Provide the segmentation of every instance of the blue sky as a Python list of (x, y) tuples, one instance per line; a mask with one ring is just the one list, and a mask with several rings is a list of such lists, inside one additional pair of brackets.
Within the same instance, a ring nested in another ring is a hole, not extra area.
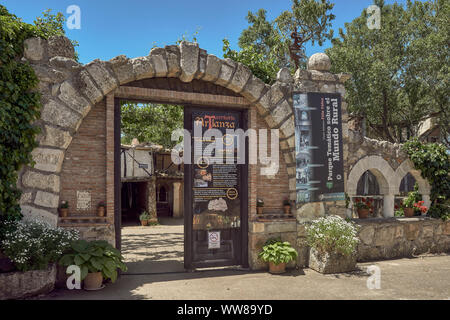
[[(147, 55), (154, 44), (161, 46), (172, 44), (184, 34), (190, 37), (198, 30), (198, 40), (200, 47), (222, 58), (222, 38), (229, 38), (233, 49), (237, 49), (237, 41), (242, 30), (248, 26), (245, 18), (248, 11), (256, 11), (260, 8), (267, 9), (270, 21), (283, 11), (291, 8), (291, 0), (229, 0), (225, 1), (209, 0), (174, 0), (170, 1), (158, 0), (40, 0), (0, 0), (0, 4), (4, 5), (11, 12), (30, 23), (46, 9), (51, 8), (54, 12), (59, 11), (69, 16), (66, 12), (67, 7), (74, 4), (79, 6), (81, 10), (81, 30), (67, 30), (67, 37), (79, 41), (80, 45), (77, 49), (81, 63), (87, 63), (97, 58), (104, 60), (108, 60), (120, 54), (126, 54), (129, 58)], [(373, 2), (372, 0), (335, 0), (333, 28), (336, 33), (339, 27), (344, 27), (344, 23), (351, 21)], [(327, 42), (323, 47), (306, 47), (307, 56), (322, 51), (331, 44)], [(386, 3), (393, 3), (393, 0), (387, 0)], [(398, 0), (400, 4), (406, 0)]]

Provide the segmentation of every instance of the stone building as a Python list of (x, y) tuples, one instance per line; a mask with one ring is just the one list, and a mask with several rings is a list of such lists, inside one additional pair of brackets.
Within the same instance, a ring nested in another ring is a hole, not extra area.
[[(254, 76), (248, 68), (229, 59), (220, 59), (199, 48), (195, 43), (183, 42), (179, 45), (152, 49), (148, 56), (129, 59), (122, 55), (107, 61), (95, 60), (83, 66), (74, 60), (74, 50), (69, 40), (63, 37), (54, 37), (47, 40), (32, 38), (25, 41), (24, 61), (30, 63), (38, 76), (43, 108), (39, 122), (42, 132), (38, 138), (39, 146), (33, 152), (34, 167), (25, 167), (20, 171), (18, 185), (23, 191), (21, 205), (24, 216), (43, 219), (55, 225), (78, 227), (85, 239), (106, 239), (120, 248), (120, 180), (120, 99), (128, 99), (184, 105), (188, 111), (191, 106), (201, 106), (203, 110), (218, 109), (227, 112), (241, 111), (245, 128), (279, 130), (279, 169), (276, 173), (261, 175), (269, 169), (261, 163), (246, 165), (242, 170), (241, 217), (237, 225), (238, 235), (238, 264), (256, 270), (267, 266), (258, 259), (259, 250), (268, 238), (278, 236), (294, 245), (300, 252), (297, 264), (306, 266), (308, 250), (305, 240), (305, 224), (315, 218), (328, 215), (353, 216), (351, 205), (347, 207), (345, 201), (313, 202), (294, 208), (290, 215), (282, 216), (283, 199), (296, 200), (295, 129), (292, 92), (317, 92), (342, 94), (342, 117), (345, 191), (352, 198), (358, 196), (358, 181), (367, 172), (377, 180), (379, 197), (381, 204), (379, 216), (365, 221), (354, 220), (362, 226), (359, 236), (362, 242), (358, 250), (359, 261), (406, 256), (423, 252), (441, 252), (450, 250), (450, 223), (422, 217), (393, 219), (395, 198), (400, 192), (402, 181), (408, 173), (413, 176), (425, 201), (429, 204), (430, 187), (397, 144), (369, 139), (349, 128), (344, 84), (351, 75), (330, 73), (331, 61), (325, 54), (316, 54), (309, 58), (307, 70), (297, 70), (293, 78), (287, 69), (281, 69), (273, 86), (266, 84)], [(174, 216), (180, 216), (183, 207), (186, 227), (193, 223), (188, 200), (192, 190), (176, 193), (182, 186), (180, 179), (167, 172), (160, 172), (155, 179), (155, 196), (157, 201), (167, 200), (167, 190), (174, 190), (173, 200), (185, 200), (184, 205), (172, 208)], [(69, 200), (73, 221), (67, 222), (58, 217), (58, 205), (61, 200)], [(107, 216), (101, 221), (88, 217), (94, 215), (95, 203), (105, 201), (107, 205)], [(261, 219), (256, 212), (257, 197), (265, 200), (265, 212), (273, 214), (274, 219)], [(185, 265), (190, 268), (192, 235), (187, 231), (185, 241)], [(185, 173), (183, 183), (189, 180)], [(168, 168), (164, 165), (160, 167), (163, 171)]]

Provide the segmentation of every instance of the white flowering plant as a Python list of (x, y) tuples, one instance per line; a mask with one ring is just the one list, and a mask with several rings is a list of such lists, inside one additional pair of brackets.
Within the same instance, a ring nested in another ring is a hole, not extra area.
[(79, 233), (75, 230), (54, 227), (42, 221), (26, 220), (28, 221), (15, 221), (5, 222), (8, 231), (5, 232), (2, 242), (0, 245), (3, 252), (14, 264), (19, 271), (42, 270), (47, 269), (50, 263), (56, 263), (65, 252), (70, 249), (71, 242), (79, 239)]
[(309, 245), (320, 252), (336, 253), (348, 256), (352, 254), (356, 249), (356, 247), (359, 242), (357, 235), (357, 226), (352, 222), (335, 215), (323, 217), (313, 221), (307, 228), (307, 240)]

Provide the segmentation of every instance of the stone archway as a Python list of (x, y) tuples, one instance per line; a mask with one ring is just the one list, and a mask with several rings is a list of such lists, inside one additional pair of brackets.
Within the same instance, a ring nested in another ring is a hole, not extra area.
[(431, 204), (430, 197), (431, 188), (428, 181), (422, 177), (420, 171), (415, 168), (411, 160), (407, 159), (408, 160), (403, 161), (400, 166), (396, 169), (395, 174), (395, 179), (393, 183), (393, 188), (395, 188), (397, 194), (399, 191), (401, 182), (404, 177), (409, 173), (413, 176), (416, 181), (418, 185), (418, 190), (421, 195), (424, 201), (424, 205), (429, 208)]
[(395, 173), (387, 161), (380, 156), (367, 156), (358, 161), (353, 167), (350, 172), (347, 181), (347, 191), (350, 197), (357, 195), (357, 185), (361, 176), (368, 170), (375, 176), (379, 185), (380, 192), (383, 196), (383, 216), (388, 217), (393, 216), (394, 202), (394, 197), (395, 193), (394, 189)]
[[(39, 147), (32, 152), (35, 167), (24, 167), (19, 175), (18, 185), (23, 191), (21, 205), (24, 215), (38, 217), (56, 225), (60, 191), (60, 174), (66, 151), (83, 120), (95, 104), (101, 101), (121, 85), (137, 80), (149, 78), (177, 78), (186, 83), (196, 79), (225, 87), (247, 99), (252, 104), (270, 128), (280, 129), (281, 150), (287, 163), (293, 163), (294, 134), (294, 119), (290, 97), (290, 79), (286, 79), (285, 73), (281, 73), (280, 80), (270, 87), (255, 77), (247, 67), (228, 59), (220, 59), (199, 48), (197, 43), (182, 42), (179, 46), (175, 45), (152, 49), (148, 56), (130, 59), (122, 55), (107, 61), (95, 60), (86, 65), (81, 65), (74, 60), (74, 48), (66, 37), (54, 37), (47, 40), (32, 38), (25, 41), (24, 59), (30, 63), (40, 80), (39, 87), (42, 97), (43, 106), (40, 119), (37, 123), (42, 129), (42, 134), (38, 137)], [(290, 197), (295, 199), (295, 176), (292, 172), (289, 176)]]

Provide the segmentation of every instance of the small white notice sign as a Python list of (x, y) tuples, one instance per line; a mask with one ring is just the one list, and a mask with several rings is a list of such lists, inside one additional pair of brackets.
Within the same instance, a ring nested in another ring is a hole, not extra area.
[(208, 249), (216, 249), (220, 248), (220, 231), (212, 231), (208, 232)]
[(88, 191), (77, 191), (77, 209), (80, 210), (89, 210), (91, 206), (91, 193)]

